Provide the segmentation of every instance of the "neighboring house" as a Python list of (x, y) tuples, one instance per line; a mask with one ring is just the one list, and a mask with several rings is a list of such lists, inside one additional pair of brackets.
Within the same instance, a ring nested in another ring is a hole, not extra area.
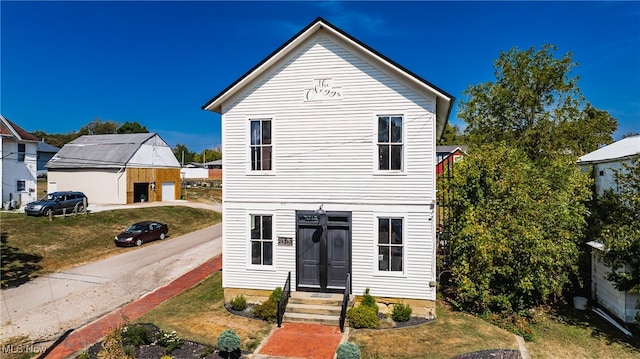
[(47, 170), (46, 165), (49, 160), (60, 150), (59, 148), (46, 143), (43, 138), (43, 140), (37, 143), (37, 177), (43, 176), (47, 174)]
[(85, 135), (67, 143), (48, 163), (48, 192), (65, 190), (82, 191), (87, 195), (89, 203), (124, 204), (145, 201), (171, 201), (180, 197), (180, 165), (168, 144), (155, 133), (137, 133), (135, 134)]
[(466, 153), (468, 146), (464, 145), (458, 146), (436, 146), (436, 175), (439, 176), (444, 173), (451, 168), (450, 165), (456, 162), (466, 155)]
[(5, 209), (22, 207), (27, 203), (36, 200), (37, 186), (36, 172), (37, 144), (39, 142), (38, 138), (23, 129), (0, 114), (0, 176), (2, 180), (1, 192), (2, 206)]
[(435, 315), (436, 288), (435, 233), (435, 144), (445, 125), (454, 101), (452, 96), (409, 71), (319, 17), (252, 69), (204, 105), (203, 109), (222, 114), (223, 172), (223, 284), (226, 301), (241, 293), (265, 297), (276, 287), (282, 287), (291, 272), (291, 291), (344, 292), (350, 273), (352, 293), (360, 296), (367, 288), (381, 301), (409, 303), (417, 315)]
[(221, 180), (222, 176), (222, 160), (215, 160), (209, 162), (201, 163), (191, 162), (182, 167), (181, 171), (183, 179), (200, 179), (217, 180)]
[[(578, 165), (585, 170), (591, 170), (594, 180), (595, 192), (600, 196), (608, 189), (612, 189), (616, 192), (620, 192), (615, 179), (615, 172), (624, 169), (623, 163), (631, 164), (631, 160), (640, 156), (640, 136), (632, 136), (621, 140), (578, 158)], [(640, 300), (640, 294), (634, 294), (627, 291), (620, 291), (616, 289), (611, 281), (606, 280), (605, 275), (611, 270), (600, 259), (599, 254), (605, 247), (597, 241), (592, 241), (587, 244), (592, 247), (592, 292), (592, 298), (599, 304), (621, 320), (628, 323), (634, 322), (636, 314), (639, 310), (637, 306)]]

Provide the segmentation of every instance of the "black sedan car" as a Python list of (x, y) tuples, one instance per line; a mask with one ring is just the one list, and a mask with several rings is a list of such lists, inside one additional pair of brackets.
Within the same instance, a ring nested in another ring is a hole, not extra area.
[(168, 226), (167, 224), (151, 221), (143, 221), (131, 225), (124, 231), (116, 236), (114, 241), (117, 246), (140, 246), (144, 243), (159, 239), (161, 240), (165, 238), (168, 232)]

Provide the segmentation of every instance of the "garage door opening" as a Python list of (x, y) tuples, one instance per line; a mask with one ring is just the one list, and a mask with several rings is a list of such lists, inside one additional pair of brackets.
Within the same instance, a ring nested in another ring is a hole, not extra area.
[(134, 203), (143, 202), (148, 202), (149, 200), (149, 183), (147, 182), (145, 183), (134, 183)]

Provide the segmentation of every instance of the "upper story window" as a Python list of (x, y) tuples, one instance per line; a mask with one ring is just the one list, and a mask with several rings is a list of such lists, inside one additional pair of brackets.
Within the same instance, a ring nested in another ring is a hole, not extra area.
[(378, 169), (382, 171), (401, 171), (403, 168), (403, 116), (378, 116), (378, 152), (379, 162)]
[(250, 144), (251, 160), (251, 171), (267, 171), (272, 170), (272, 142), (271, 119), (262, 119), (260, 120), (251, 120), (250, 125), (250, 132), (251, 140)]
[(378, 218), (378, 271), (403, 272), (403, 218), (382, 218)]
[(22, 143), (18, 143), (18, 161), (25, 161), (26, 146)]
[(251, 264), (256, 265), (273, 265), (273, 246), (272, 223), (272, 215), (251, 215)]

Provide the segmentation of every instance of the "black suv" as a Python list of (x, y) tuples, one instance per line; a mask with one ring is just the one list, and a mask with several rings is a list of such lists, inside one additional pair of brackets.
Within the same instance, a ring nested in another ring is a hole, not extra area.
[(85, 206), (88, 206), (88, 201), (86, 195), (81, 192), (64, 191), (50, 193), (37, 201), (31, 202), (26, 205), (25, 210), (27, 215), (41, 216), (39, 215), (49, 216), (50, 213), (57, 214), (62, 214), (65, 209), (67, 214), (75, 211), (80, 212), (84, 210)]

